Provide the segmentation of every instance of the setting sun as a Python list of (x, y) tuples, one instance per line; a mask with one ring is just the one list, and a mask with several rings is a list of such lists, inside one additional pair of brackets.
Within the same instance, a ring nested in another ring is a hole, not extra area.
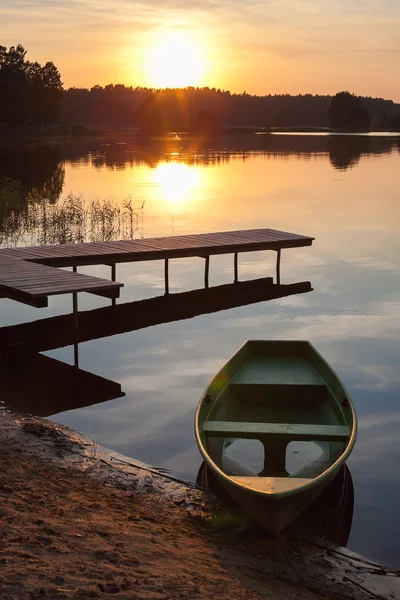
[(147, 66), (148, 76), (152, 86), (159, 88), (170, 87), (183, 87), (199, 85), (205, 69), (205, 62), (203, 50), (193, 36), (185, 33), (170, 31), (154, 41), (148, 52), (148, 62)]

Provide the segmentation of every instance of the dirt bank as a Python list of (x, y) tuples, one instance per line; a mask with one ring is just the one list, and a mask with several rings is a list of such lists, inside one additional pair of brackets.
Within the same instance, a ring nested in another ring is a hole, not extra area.
[(28, 418), (18, 419), (0, 410), (0, 599), (80, 599), (110, 597), (141, 600), (262, 599), (314, 600), (322, 598), (371, 598), (371, 592), (364, 592), (358, 580), (350, 581), (351, 573), (340, 572), (324, 551), (287, 541), (272, 542), (254, 530), (222, 531), (211, 517), (215, 510), (215, 500), (210, 495), (140, 469), (111, 467), (109, 457), (98, 448), (47, 423)]

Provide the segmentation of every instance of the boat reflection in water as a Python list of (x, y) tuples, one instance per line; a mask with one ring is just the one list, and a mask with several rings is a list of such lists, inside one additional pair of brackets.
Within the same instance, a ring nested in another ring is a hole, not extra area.
[[(300, 537), (315, 541), (329, 542), (337, 546), (347, 547), (352, 524), (354, 504), (354, 492), (351, 474), (348, 467), (344, 464), (335, 478), (303, 513), (284, 531), (288, 537)], [(203, 460), (198, 473), (196, 483), (202, 487), (210, 490), (223, 499), (228, 506), (234, 502), (215, 477)], [(257, 522), (257, 515), (253, 520)]]

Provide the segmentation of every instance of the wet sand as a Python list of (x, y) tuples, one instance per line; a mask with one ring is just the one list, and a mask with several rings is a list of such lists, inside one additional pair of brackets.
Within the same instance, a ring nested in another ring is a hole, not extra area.
[(191, 488), (145, 470), (125, 467), (101, 449), (73, 433), (48, 422), (29, 418), (18, 418), (0, 409), (0, 599), (71, 599), (108, 598), (147, 600), (189, 600), (221, 599), (238, 600), (279, 599), (295, 600), (379, 598), (396, 598), (396, 592), (383, 595), (366, 591), (351, 570), (338, 570), (336, 562), (324, 550), (294, 539), (273, 541), (257, 530), (223, 526), (213, 517), (220, 506), (211, 494)]

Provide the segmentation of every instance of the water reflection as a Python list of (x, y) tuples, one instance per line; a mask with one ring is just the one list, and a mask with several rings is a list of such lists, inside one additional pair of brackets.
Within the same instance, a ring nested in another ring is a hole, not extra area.
[(63, 188), (65, 173), (61, 156), (61, 150), (59, 146), (43, 144), (26, 144), (8, 146), (0, 145), (0, 191), (4, 186), (6, 181), (17, 182), (21, 201), (27, 201), (46, 197), (53, 203), (59, 198)]
[[(182, 293), (172, 294), (78, 313), (54, 317), (0, 329), (0, 347), (3, 359), (0, 363), (0, 392), (8, 407), (15, 411), (32, 414), (41, 417), (102, 403), (125, 396), (120, 384), (80, 369), (78, 344), (92, 340), (186, 319), (201, 315), (312, 291), (310, 281), (284, 285), (273, 284), (271, 277), (260, 280), (241, 282)], [(56, 359), (37, 353), (72, 345), (75, 347), (75, 364), (71, 366)], [(19, 377), (22, 370), (25, 377)]]
[[(328, 137), (328, 145), (329, 159), (332, 166), (338, 170), (343, 171), (347, 169), (355, 167), (358, 163), (362, 155), (368, 155), (370, 152), (370, 148), (371, 138), (367, 136), (337, 136), (333, 135)], [(376, 148), (374, 154), (381, 153)], [(384, 152), (384, 148), (380, 149)]]
[[(20, 350), (16, 348), (8, 349), (0, 366), (0, 391), (2, 398), (6, 399), (7, 405), (15, 411), (42, 417), (48, 417), (56, 411), (67, 411), (123, 397), (124, 395), (119, 384), (47, 356)], [(25, 377), (20, 376), (22, 369)]]
[(160, 189), (159, 193), (165, 200), (169, 204), (173, 205), (193, 201), (193, 190), (200, 184), (201, 172), (193, 167), (184, 163), (176, 162), (160, 162), (156, 167), (153, 173), (153, 177), (156, 184)]
[(71, 141), (65, 142), (60, 148), (62, 158), (67, 164), (92, 166), (98, 169), (124, 169), (139, 165), (145, 165), (155, 169), (160, 162), (175, 162), (196, 166), (213, 166), (226, 163), (237, 157), (244, 161), (256, 155), (275, 157), (294, 157), (302, 159), (329, 157), (333, 167), (340, 170), (354, 166), (362, 156), (389, 154), (399, 148), (400, 139), (398, 135), (375, 137), (364, 135), (289, 135), (270, 134), (260, 135), (223, 136), (205, 144), (194, 139), (169, 137), (162, 140), (153, 140), (146, 143), (136, 139), (128, 139), (122, 143), (111, 140)]
[[(34, 146), (24, 145), (20, 147), (10, 148), (0, 146), (0, 244), (6, 245), (18, 243), (28, 227), (35, 228), (36, 224), (32, 222), (30, 213), (43, 199), (50, 207), (56, 203), (62, 191), (65, 177), (65, 170), (61, 161), (59, 148), (45, 145)], [(45, 214), (40, 218), (45, 220)]]
[[(74, 314), (61, 315), (17, 325), (0, 328), (0, 349), (4, 352), (16, 345), (23, 347), (26, 353), (47, 351), (75, 344), (138, 330), (166, 323), (179, 321), (228, 309), (311, 292), (312, 288), (309, 281), (283, 285), (274, 284), (271, 277), (261, 279), (239, 282), (179, 293), (171, 293), (153, 298), (79, 312), (77, 322)], [(53, 413), (59, 412), (55, 405)]]
[[(337, 170), (329, 159), (329, 136), (251, 136), (192, 150), (187, 142), (176, 140), (170, 145), (153, 144), (140, 148), (133, 140), (117, 146), (113, 140), (70, 141), (58, 145), (61, 165), (65, 168), (64, 193), (82, 194), (84, 200), (112, 198), (121, 206), (129, 193), (134, 207), (141, 207), (145, 199), (143, 233), (146, 237), (263, 227), (270, 227), (316, 236), (314, 247), (283, 254), (283, 283), (311, 279), (315, 290), (312, 294), (295, 295), (271, 302), (263, 302), (182, 321), (167, 323), (79, 345), (80, 363), (84, 369), (120, 383), (127, 397), (51, 417), (55, 420), (87, 434), (89, 425), (98, 442), (129, 456), (174, 470), (184, 477), (194, 478), (201, 460), (192, 434), (195, 405), (209, 379), (244, 340), (250, 338), (309, 339), (328, 360), (349, 389), (358, 410), (360, 428), (357, 443), (349, 462), (355, 485), (355, 510), (349, 547), (367, 556), (389, 564), (400, 565), (398, 502), (400, 495), (398, 460), (400, 322), (399, 265), (400, 254), (398, 228), (400, 217), (398, 197), (399, 136), (369, 137), (369, 145), (352, 168)], [(160, 160), (167, 164), (183, 164), (201, 172), (199, 182), (189, 193), (199, 200), (175, 204), (173, 225), (170, 209), (153, 175)], [(124, 297), (128, 302), (164, 293), (164, 271), (158, 262), (119, 265), (117, 278), (125, 282)], [(170, 261), (171, 290), (181, 292), (203, 285), (202, 258)], [(272, 253), (249, 253), (240, 257), (240, 273), (243, 278), (262, 277), (273, 269)], [(39, 319), (37, 310), (4, 299), (0, 315), (3, 325)], [(211, 260), (210, 283), (232, 282), (232, 256), (221, 256)], [(70, 313), (71, 297), (52, 298), (45, 316)], [(107, 302), (83, 293), (78, 301), (81, 309), (90, 310)], [(56, 359), (72, 361), (71, 346), (52, 352)], [(88, 274), (109, 278), (109, 266), (86, 268)], [(336, 161), (347, 164), (349, 159), (335, 148)], [(39, 337), (32, 324), (30, 340)], [(96, 155), (97, 168), (90, 165)]]
[[(210, 179), (210, 172), (199, 167), (228, 165), (232, 160), (245, 162), (255, 156), (271, 159), (290, 157), (300, 160), (323, 160), (326, 156), (335, 170), (344, 171), (356, 167), (362, 157), (394, 153), (399, 150), (399, 136), (376, 137), (357, 135), (296, 136), (292, 135), (245, 135), (220, 138), (207, 147), (192, 138), (178, 139), (173, 137), (146, 142), (131, 138), (125, 141), (95, 139), (82, 141), (70, 140), (57, 144), (27, 144), (0, 146), (0, 246), (67, 243), (124, 239), (144, 234), (142, 225), (144, 204), (148, 198), (154, 200), (156, 213), (168, 215), (188, 210), (194, 214), (210, 195), (210, 186), (215, 184), (216, 172)], [(114, 201), (108, 192), (115, 193), (115, 184), (110, 180), (111, 189), (101, 185), (101, 197), (94, 195), (91, 177), (73, 194), (67, 188), (67, 196), (61, 197), (66, 185), (66, 167), (73, 170), (85, 166), (96, 171), (127, 171), (125, 186), (142, 185), (148, 192), (132, 199), (128, 194)], [(274, 185), (275, 174), (269, 173), (269, 188)]]

